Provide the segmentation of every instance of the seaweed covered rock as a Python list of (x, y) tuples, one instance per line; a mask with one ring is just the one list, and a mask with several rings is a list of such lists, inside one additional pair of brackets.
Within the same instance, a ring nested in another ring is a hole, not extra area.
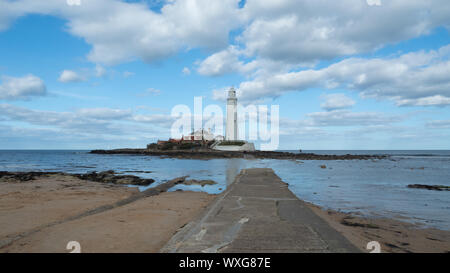
[(1, 171), (0, 174), (0, 181), (6, 182), (15, 181), (25, 182), (29, 181), (34, 180), (39, 177), (54, 174), (59, 174), (56, 172), (11, 172)]
[(191, 179), (189, 180), (185, 180), (183, 183), (183, 184), (188, 185), (201, 185), (203, 188), (206, 185), (211, 185), (218, 184), (215, 181), (211, 180), (201, 180)]
[(114, 171), (108, 170), (108, 171), (99, 172), (99, 173), (95, 172), (91, 172), (84, 174), (75, 174), (74, 176), (78, 177), (79, 179), (92, 181), (105, 183), (109, 183), (125, 185), (133, 185), (146, 186), (154, 182), (154, 179), (148, 179), (142, 178), (132, 175), (116, 175)]

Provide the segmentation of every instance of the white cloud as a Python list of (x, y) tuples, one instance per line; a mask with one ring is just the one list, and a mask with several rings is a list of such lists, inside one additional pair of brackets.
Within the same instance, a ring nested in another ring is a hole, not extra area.
[(221, 51), (210, 56), (199, 64), (199, 66), (197, 70), (199, 74), (209, 76), (214, 76), (221, 75), (232, 72), (238, 72), (242, 70), (243, 63), (238, 60), (239, 51), (233, 46), (231, 46), (225, 50)]
[[(371, 51), (390, 43), (394, 43), (429, 33), (430, 30), (439, 25), (450, 26), (450, 17), (444, 18), (441, 9), (449, 11), (450, 6), (447, 0), (424, 1), (420, 0), (395, 0), (387, 1), (375, 8), (364, 1), (345, 0), (337, 1), (318, 0), (288, 1), (248, 0), (243, 11), (251, 21), (238, 41), (245, 45), (245, 50), (248, 55), (284, 61), (290, 63), (296, 63), (327, 59)], [(376, 5), (381, 1), (377, 0), (369, 2)]]
[(81, 4), (81, 0), (66, 0), (66, 3), (70, 6), (80, 6)]
[(106, 108), (88, 108), (84, 109), (79, 109), (76, 113), (84, 117), (91, 118), (109, 120), (121, 119), (132, 116), (132, 112), (129, 110), (116, 109)]
[(348, 110), (334, 110), (332, 111), (322, 112), (318, 112), (307, 114), (311, 126), (361, 126), (384, 125), (389, 124), (395, 122), (401, 121), (403, 118), (396, 116), (389, 116), (383, 113), (373, 112), (352, 112)]
[(345, 94), (338, 93), (336, 94), (330, 94), (322, 95), (321, 97), (324, 101), (321, 105), (322, 108), (328, 111), (341, 109), (348, 108), (352, 107), (355, 103), (356, 102), (352, 99), (346, 96)]
[(2, 82), (0, 86), (0, 99), (12, 100), (23, 99), (29, 99), (35, 96), (46, 96), (47, 90), (44, 81), (38, 77), (32, 75), (28, 75), (23, 77), (14, 77), (2, 76)]
[(393, 0), (382, 2), (378, 0), (363, 1), (345, 0), (338, 1), (316, 0), (296, 1), (248, 0), (241, 10), (238, 6), (239, 0), (210, 1), (206, 0), (177, 0), (165, 2), (159, 12), (152, 11), (144, 1), (127, 2), (116, 0), (99, 0), (85, 1), (79, 6), (69, 6), (65, 1), (57, 0), (38, 1), (32, 0), (0, 1), (0, 30), (5, 30), (13, 20), (21, 16), (34, 13), (59, 16), (67, 20), (67, 30), (72, 34), (82, 38), (93, 47), (87, 58), (96, 63), (111, 64), (137, 59), (150, 62), (164, 58), (181, 50), (199, 47), (210, 49), (222, 50), (228, 47), (230, 30), (240, 28), (244, 29), (236, 44), (242, 45), (244, 56), (296, 64), (370, 51), (386, 45), (425, 34), (437, 26), (450, 26), (450, 6), (447, 0)]
[(183, 74), (186, 75), (190, 75), (191, 72), (189, 68), (188, 67), (184, 67), (182, 71)]
[(105, 76), (107, 72), (105, 68), (104, 67), (100, 65), (96, 65), (95, 70), (95, 76), (97, 77), (101, 77)]
[(382, 5), (381, 0), (366, 0), (367, 4), (370, 6), (380, 6)]
[[(89, 108), (79, 109), (72, 112), (67, 111), (63, 112), (35, 110), (8, 104), (0, 104), (0, 119), (11, 121), (19, 121), (38, 126), (42, 129), (50, 129), (57, 130), (61, 133), (71, 133), (80, 135), (108, 137), (112, 135), (131, 135), (138, 136), (141, 129), (144, 130), (160, 131), (162, 133), (167, 132), (165, 128), (170, 125), (173, 118), (169, 115), (135, 115), (131, 110), (123, 109), (101, 108)], [(146, 127), (141, 126), (140, 123), (146, 123)], [(155, 125), (149, 128), (149, 124)]]
[[(201, 47), (209, 49), (218, 50), (218, 54), (229, 46), (230, 31), (242, 28), (242, 33), (234, 44), (239, 46), (239, 53), (248, 58), (256, 58), (258, 68), (272, 62), (282, 62), (296, 66), (314, 63), (318, 60), (327, 59), (375, 50), (385, 45), (426, 34), (437, 26), (450, 26), (450, 3), (446, 0), (392, 0), (383, 2), (376, 0), (357, 1), (353, 0), (330, 1), (324, 0), (306, 0), (302, 1), (288, 0), (279, 1), (265, 0), (247, 0), (242, 10), (238, 7), (239, 0), (210, 1), (206, 0), (177, 0), (164, 2), (159, 12), (152, 11), (146, 1), (95, 0), (82, 2), (81, 6), (69, 6), (65, 1), (57, 0), (38, 1), (32, 0), (0, 1), (0, 30), (5, 30), (13, 20), (21, 16), (34, 13), (58, 16), (67, 20), (67, 31), (76, 36), (81, 37), (93, 47), (88, 56), (90, 61), (101, 64), (114, 64), (139, 59), (150, 62), (164, 58), (182, 50)], [(200, 69), (202, 74), (209, 75), (236, 69), (242, 73), (240, 65), (231, 65), (230, 60), (219, 58), (215, 61), (223, 61), (224, 65), (212, 60), (208, 70)], [(243, 69), (250, 73), (254, 69)]]
[(146, 91), (139, 94), (137, 95), (142, 96), (149, 96), (147, 95), (157, 96), (161, 94), (161, 91), (158, 89), (152, 88), (148, 88)]
[[(304, 67), (310, 67), (322, 60), (330, 60), (339, 57), (374, 51), (386, 45), (427, 34), (437, 26), (445, 26), (450, 29), (450, 17), (443, 14), (450, 14), (450, 3), (445, 0), (424, 1), (420, 0), (394, 0), (388, 1), (382, 5), (380, 0), (362, 1), (346, 0), (338, 1), (316, 0), (296, 1), (247, 0), (241, 14), (245, 23), (242, 34), (237, 37), (236, 45), (215, 53), (203, 61), (199, 68), (199, 74), (214, 76), (235, 72), (246, 74), (258, 71), (263, 74), (279, 73)], [(250, 59), (253, 66), (248, 68), (242, 59)]]
[[(211, 55), (204, 60), (198, 63), (197, 73), (206, 76), (219, 76), (230, 73), (239, 73), (251, 76), (266, 76), (274, 73), (275, 72), (287, 71), (291, 69), (292, 65), (286, 65), (283, 61), (279, 61), (268, 59), (255, 59), (247, 61), (241, 60), (245, 54), (242, 50), (238, 50), (236, 46), (229, 46), (228, 48)], [(309, 66), (312, 64), (302, 63), (301, 66)]]
[[(380, 112), (354, 112), (347, 110), (332, 110), (334, 111), (308, 113), (303, 119), (280, 118), (280, 135), (289, 143), (295, 138), (294, 143), (304, 143), (301, 145), (307, 145), (305, 141), (308, 140), (314, 145), (319, 138), (321, 143), (327, 143), (323, 148), (331, 146), (336, 148), (336, 144), (348, 143), (348, 139), (354, 139), (358, 142), (362, 140), (364, 141), (364, 137), (372, 137), (377, 133), (381, 133), (392, 138), (393, 135), (398, 136), (406, 132), (407, 128), (399, 124), (407, 118), (407, 115), (390, 115)], [(287, 141), (286, 137), (291, 138)]]
[(450, 105), (450, 95), (449, 97), (445, 97), (440, 95), (434, 95), (436, 96), (431, 96), (427, 97), (412, 99), (401, 99), (397, 101), (397, 105), (400, 106), (443, 106)]
[(127, 71), (125, 71), (124, 73), (123, 71), (123, 76), (126, 78), (130, 77), (135, 75), (135, 73)]
[(224, 0), (220, 1), (200, 0), (175, 0), (163, 7), (161, 11), (162, 15), (169, 24), (173, 25), (175, 30), (172, 34), (176, 37), (183, 43), (189, 47), (207, 47), (211, 49), (225, 48), (228, 44), (229, 38), (229, 33), (232, 29), (241, 25), (244, 21), (238, 7), (239, 0)]
[[(41, 14), (61, 17), (67, 22), (66, 30), (73, 35), (82, 38), (92, 46), (88, 59), (98, 65), (95, 72), (98, 77), (105, 74), (103, 66), (139, 59), (149, 63), (192, 48), (203, 48), (216, 52), (198, 64), (197, 70), (201, 75), (215, 76), (233, 72), (243, 73), (249, 79), (239, 86), (242, 99), (247, 101), (269, 97), (275, 97), (292, 90), (303, 90), (313, 87), (332, 89), (339, 87), (357, 91), (364, 97), (393, 100), (399, 105), (447, 105), (450, 98), (448, 76), (450, 64), (439, 56), (442, 52), (415, 53), (398, 58), (372, 59), (351, 58), (322, 69), (310, 69), (319, 61), (374, 51), (386, 45), (427, 34), (438, 26), (450, 27), (450, 4), (448, 0), (393, 0), (387, 1), (373, 0), (359, 1), (351, 0), (331, 1), (325, 0), (283, 1), (261, 0), (247, 0), (242, 10), (238, 6), (239, 0), (210, 1), (206, 0), (177, 0), (165, 2), (159, 12), (152, 11), (144, 1), (95, 0), (82, 2), (81, 6), (68, 6), (66, 1), (56, 0), (38, 1), (32, 0), (0, 1), (0, 31), (7, 29), (14, 19), (31, 14)], [(65, 70), (59, 79), (64, 82), (81, 81), (87, 78), (74, 71)], [(231, 31), (239, 29), (238, 37), (230, 43)]]
[[(106, 76), (108, 72), (106, 68), (101, 65), (97, 64), (92, 68), (83, 68), (79, 69), (76, 71), (67, 69), (62, 71), (59, 76), (58, 81), (65, 83), (76, 82), (80, 82), (87, 81), (94, 77), (99, 78), (104, 77)], [(123, 75), (125, 76), (129, 76), (128, 73), (127, 75)]]
[(448, 105), (450, 97), (450, 63), (449, 59), (450, 53), (450, 45), (441, 48), (437, 51), (422, 51), (405, 54), (397, 57), (368, 59), (358, 58), (349, 58), (324, 68), (315, 70), (311, 69), (294, 72), (276, 74), (269, 77), (258, 77), (250, 81), (245, 81), (240, 84), (238, 93), (244, 101), (275, 97), (289, 91), (302, 91), (311, 88), (318, 88), (331, 89), (342, 88), (359, 92), (362, 98), (386, 99), (395, 101), (399, 106), (410, 105), (428, 106), (433, 105)]
[[(212, 95), (212, 99), (215, 100), (222, 101), (226, 101), (228, 95), (228, 91), (230, 87), (223, 87), (225, 88), (217, 89), (213, 90)], [(236, 90), (238, 98), (240, 96), (239, 91), (240, 90)]]
[(161, 94), (161, 91), (157, 89), (153, 88), (149, 88), (148, 87), (147, 92), (154, 95), (158, 95)]
[(109, 124), (110, 120), (116, 120), (125, 118), (131, 116), (131, 112), (127, 110), (112, 109), (106, 108), (100, 108), (80, 109), (74, 112), (60, 112), (50, 111), (34, 110), (22, 107), (15, 106), (7, 104), (0, 104), (0, 115), (14, 121), (23, 121), (31, 124), (53, 126), (83, 130), (85, 126), (91, 128), (97, 126), (99, 130)]
[(57, 80), (64, 83), (75, 82), (81, 82), (86, 80), (85, 78), (80, 75), (76, 72), (71, 70), (63, 70), (61, 73), (59, 79)]
[(431, 121), (426, 123), (426, 126), (432, 128), (443, 129), (450, 128), (450, 120), (438, 120), (434, 121)]
[(132, 117), (132, 120), (138, 122), (153, 124), (158, 124), (158, 125), (169, 129), (175, 120), (176, 119), (169, 115), (160, 114), (146, 115), (139, 114), (141, 115), (136, 115)]
[(170, 1), (166, 2), (159, 12), (152, 11), (144, 1), (136, 2), (128, 2), (116, 0), (101, 0), (83, 1), (80, 6), (69, 6), (65, 1), (57, 0), (36, 1), (32, 0), (21, 0), (17, 1), (0, 1), (0, 30), (5, 29), (12, 20), (21, 16), (34, 13), (57, 16), (66, 19), (68, 32), (83, 39), (93, 47), (88, 56), (89, 61), (101, 64), (114, 64), (139, 59), (150, 62), (164, 58), (175, 53), (181, 49), (198, 47), (210, 49), (219, 49), (227, 47), (229, 31), (240, 24), (238, 4), (238, 0), (211, 1), (207, 0), (190, 0)]

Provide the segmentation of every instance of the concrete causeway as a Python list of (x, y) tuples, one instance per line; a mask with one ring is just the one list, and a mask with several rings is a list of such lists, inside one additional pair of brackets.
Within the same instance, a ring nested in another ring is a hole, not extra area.
[(291, 192), (286, 184), (276, 175), (272, 169), (244, 169), (237, 177), (234, 183), (211, 204), (202, 215), (179, 230), (160, 252), (186, 252), (223, 253), (236, 252), (245, 253), (278, 252), (358, 252), (360, 251), (339, 233), (328, 225), (323, 219), (318, 216)]

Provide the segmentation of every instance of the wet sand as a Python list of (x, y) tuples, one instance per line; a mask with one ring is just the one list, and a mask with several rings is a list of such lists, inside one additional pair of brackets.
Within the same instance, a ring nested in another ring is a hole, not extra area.
[(368, 242), (375, 241), (379, 242), (381, 247), (381, 253), (450, 253), (450, 231), (438, 230), (439, 229), (426, 228), (395, 219), (381, 218), (367, 218), (331, 210), (325, 210), (320, 207), (310, 203), (306, 204), (332, 227), (342, 234), (352, 243), (364, 252), (370, 252), (366, 248)]
[(192, 192), (164, 192), (157, 195), (138, 199), (136, 201), (95, 214), (74, 219), (70, 218), (88, 211), (132, 197), (138, 193), (137, 189), (116, 185), (86, 181), (69, 176), (61, 175), (51, 175), (24, 182), (0, 182), (0, 252), (69, 252), (66, 248), (68, 241), (78, 241), (81, 245), (81, 252), (157, 252), (171, 237), (176, 231), (187, 223), (201, 211), (215, 196), (204, 193)]

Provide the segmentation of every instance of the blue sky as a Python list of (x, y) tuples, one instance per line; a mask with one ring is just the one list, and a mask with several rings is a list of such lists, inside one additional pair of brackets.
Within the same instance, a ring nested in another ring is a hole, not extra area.
[(172, 122), (171, 109), (178, 104), (193, 106), (194, 96), (203, 96), (203, 105), (218, 104), (225, 110), (224, 94), (231, 85), (237, 88), (240, 102), (247, 104), (280, 105), (280, 149), (450, 149), (450, 2), (443, 0), (426, 1), (384, 0), (306, 1), (239, 1), (235, 0), (209, 1), (204, 0), (158, 1), (81, 0), (80, 5), (70, 6), (63, 0), (36, 1), (28, 0), (0, 0), (0, 149), (83, 149), (129, 147), (142, 147), (151, 142), (169, 137)]

